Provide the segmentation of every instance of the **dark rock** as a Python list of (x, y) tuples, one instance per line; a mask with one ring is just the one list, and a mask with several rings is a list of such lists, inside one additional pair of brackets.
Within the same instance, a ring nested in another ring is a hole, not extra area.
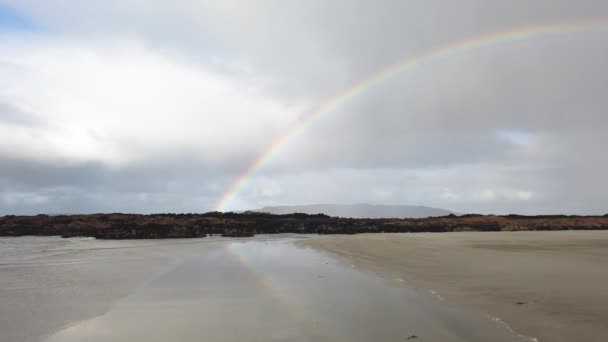
[(107, 214), (46, 216), (48, 215), (22, 216), (8, 215), (0, 218), (0, 236), (47, 235), (55, 235), (67, 237), (88, 236), (103, 239), (145, 239), (182, 238), (204, 237), (209, 234), (233, 237), (248, 237), (258, 234), (295, 233), (300, 234), (339, 234), (415, 232), (492, 231), (549, 230), (608, 230), (608, 216), (563, 216), (559, 215), (529, 216), (516, 215), (500, 216), (466, 215), (416, 219), (358, 219), (331, 217), (324, 215), (293, 214), (279, 215), (253, 212), (241, 213), (229, 213), (213, 212), (204, 214), (164, 214), (142, 215), (113, 213)]

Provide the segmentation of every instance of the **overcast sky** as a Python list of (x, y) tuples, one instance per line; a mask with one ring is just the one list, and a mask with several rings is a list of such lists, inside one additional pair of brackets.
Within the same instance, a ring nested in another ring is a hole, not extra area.
[[(211, 210), (233, 180), (276, 139), (316, 105), (386, 65), (448, 43), (492, 32), (551, 22), (608, 19), (607, 0), (473, 0), (447, 1), (269, 0), (265, 1), (197, 0), (150, 1), (146, 0), (0, 0), (0, 214), (123, 212), (203, 212)], [(467, 51), (411, 69), (355, 97), (315, 121), (255, 174), (226, 209), (239, 210), (264, 206), (315, 203), (354, 203), (430, 205), (460, 212), (537, 214), (546, 213), (608, 214), (608, 29), (541, 36)]]

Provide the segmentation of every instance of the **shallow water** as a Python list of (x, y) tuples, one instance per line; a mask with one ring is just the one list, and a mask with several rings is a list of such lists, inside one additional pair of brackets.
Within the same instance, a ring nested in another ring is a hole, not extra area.
[(370, 274), (355, 269), (319, 252), (294, 246), (288, 239), (266, 241), (222, 242), (219, 247), (202, 254), (187, 256), (174, 268), (118, 302), (105, 314), (70, 326), (48, 338), (46, 342), (71, 341), (352, 341), (402, 341), (407, 339), (425, 341), (517, 341), (516, 337), (492, 321), (446, 305), (442, 302)]

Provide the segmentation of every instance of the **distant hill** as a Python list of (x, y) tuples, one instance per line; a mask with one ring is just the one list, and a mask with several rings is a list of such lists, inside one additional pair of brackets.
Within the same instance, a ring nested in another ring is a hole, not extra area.
[(420, 206), (398, 205), (382, 205), (360, 204), (347, 205), (337, 204), (313, 204), (311, 205), (281, 206), (268, 206), (260, 209), (252, 210), (258, 212), (264, 212), (274, 214), (287, 214), (298, 213), (315, 214), (322, 213), (333, 217), (356, 218), (421, 218), (443, 216), (452, 214), (452, 212), (443, 209)]

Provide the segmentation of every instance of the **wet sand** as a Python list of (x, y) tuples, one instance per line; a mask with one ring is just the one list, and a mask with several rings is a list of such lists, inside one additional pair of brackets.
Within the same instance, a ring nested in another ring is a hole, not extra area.
[(104, 241), (86, 240), (73, 242), (37, 240), (27, 248), (18, 240), (0, 244), (0, 327), (4, 341), (36, 341), (59, 342), (82, 341), (382, 341), (421, 341), (466, 342), (485, 341), (509, 342), (522, 340), (499, 324), (477, 313), (438, 301), (418, 291), (357, 268), (329, 254), (295, 244), (299, 237), (274, 236), (248, 239), (214, 239), (139, 241)]
[(538, 338), (541, 342), (604, 341), (608, 338), (608, 231), (565, 231), (561, 232), (516, 232), (417, 234), (367, 234), (352, 236), (331, 236), (303, 241), (304, 245), (332, 253), (360, 268), (380, 274), (392, 281), (428, 291), (438, 298), (501, 319), (520, 333)]
[(161, 241), (142, 240), (136, 241), (101, 241), (87, 238), (63, 239), (56, 237), (23, 237), (19, 238), (0, 238), (0, 340), (4, 342), (36, 342), (65, 327), (107, 312), (116, 301), (134, 292), (145, 284), (175, 267), (185, 256), (194, 254), (211, 247), (214, 243), (200, 239), (192, 239)]

